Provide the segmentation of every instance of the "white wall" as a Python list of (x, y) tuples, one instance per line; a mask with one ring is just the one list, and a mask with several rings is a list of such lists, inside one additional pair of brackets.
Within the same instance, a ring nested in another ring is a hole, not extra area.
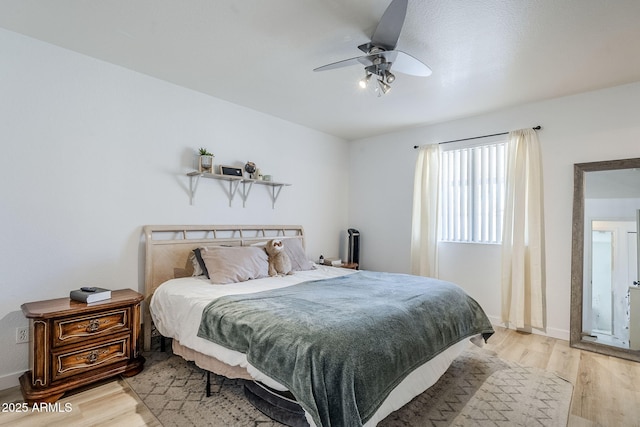
[[(15, 343), (15, 327), (28, 325), (19, 308), (23, 302), (62, 297), (81, 285), (94, 284), (114, 289), (130, 288), (142, 291), (143, 277), (141, 227), (146, 224), (302, 224), (308, 236), (308, 254), (337, 253), (340, 233), (347, 225), (347, 143), (343, 140), (44, 43), (0, 29), (0, 135), (2, 150), (0, 157), (0, 220), (4, 227), (0, 233), (0, 347), (0, 390), (17, 384), (17, 377), (28, 368), (28, 345)], [(194, 151), (203, 145), (216, 155), (216, 163), (241, 165), (250, 159), (276, 180), (293, 184), (283, 189), (274, 210), (265, 187), (255, 186), (244, 209), (238, 195), (230, 208), (219, 181), (201, 180), (193, 207), (189, 204), (187, 171), (192, 170)]]
[[(350, 179), (349, 226), (361, 230), (361, 265), (367, 269), (409, 272), (412, 193), (416, 151), (412, 146), (542, 125), (539, 137), (542, 146), (546, 237), (546, 263), (547, 335), (569, 339), (571, 237), (573, 185), (573, 164), (592, 161), (640, 157), (640, 82), (598, 91), (523, 105), (484, 115), (423, 127), (361, 140), (350, 143)], [(500, 318), (500, 247), (492, 245), (457, 244), (442, 244), (439, 250), (440, 278), (460, 284), (479, 302), (494, 322)]]

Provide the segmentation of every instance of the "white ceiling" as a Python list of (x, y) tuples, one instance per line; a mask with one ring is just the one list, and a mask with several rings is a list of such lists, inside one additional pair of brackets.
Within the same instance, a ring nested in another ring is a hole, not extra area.
[(0, 26), (35, 38), (349, 140), (425, 124), (430, 124), (544, 99), (640, 81), (640, 0), (409, 0), (407, 16), (397, 47), (428, 64), (434, 73), (429, 77), (417, 77), (398, 74), (391, 93), (379, 98), (358, 88), (357, 82), (365, 73), (359, 66), (318, 73), (311, 71), (318, 66), (361, 55), (356, 46), (368, 41), (390, 0), (1, 0), (0, 5)]

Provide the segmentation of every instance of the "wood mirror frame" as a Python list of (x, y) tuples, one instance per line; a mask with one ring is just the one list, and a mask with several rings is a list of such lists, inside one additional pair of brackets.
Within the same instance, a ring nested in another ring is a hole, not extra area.
[(640, 158), (632, 158), (630, 159), (614, 160), (574, 164), (574, 189), (572, 239), (571, 293), (570, 332), (570, 346), (577, 348), (602, 354), (636, 361), (640, 361), (640, 350), (634, 350), (617, 347), (582, 339), (583, 299), (584, 240), (585, 202), (584, 196), (585, 190), (585, 172), (640, 168)]

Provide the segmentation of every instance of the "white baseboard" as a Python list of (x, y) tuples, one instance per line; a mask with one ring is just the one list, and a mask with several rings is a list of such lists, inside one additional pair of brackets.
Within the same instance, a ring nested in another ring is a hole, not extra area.
[[(537, 335), (546, 336), (567, 341), (571, 340), (570, 339), (570, 334), (568, 330), (564, 330), (555, 328), (546, 328), (546, 330), (544, 331), (536, 329), (528, 329), (524, 332), (532, 333)], [(493, 316), (487, 316), (493, 325), (499, 326), (514, 330), (518, 330), (512, 325), (507, 325), (502, 322), (501, 318)]]
[(10, 374), (9, 374), (2, 376), (0, 376), (0, 390), (4, 390), (18, 386), (19, 386), (19, 377), (25, 372), (18, 372)]

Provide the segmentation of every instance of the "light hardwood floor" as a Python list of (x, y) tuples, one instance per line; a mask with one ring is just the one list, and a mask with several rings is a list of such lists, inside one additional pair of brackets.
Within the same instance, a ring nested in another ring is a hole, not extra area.
[[(45, 427), (106, 426), (118, 427), (122, 426), (133, 427), (147, 426), (162, 427), (160, 423), (125, 382), (119, 379), (110, 379), (69, 394), (60, 399), (54, 407), (43, 407), (41, 411), (33, 411), (30, 406), (28, 412), (16, 411), (0, 413), (0, 426), (22, 427), (41, 426)], [(5, 409), (4, 403), (22, 402), (22, 396), (18, 387), (0, 391), (0, 401)]]
[(496, 352), (500, 358), (553, 372), (572, 383), (574, 387), (568, 425), (572, 427), (592, 426), (621, 427), (640, 427), (640, 363), (611, 357), (571, 348), (566, 341), (530, 334), (526, 334), (500, 328), (496, 328), (496, 334), (490, 338), (485, 348)]
[[(572, 427), (595, 426), (640, 427), (640, 363), (628, 361), (570, 348), (568, 342), (536, 335), (525, 334), (496, 327), (496, 333), (484, 347), (496, 352), (501, 358), (556, 373), (573, 384), (574, 388), (568, 425)], [(71, 412), (0, 413), (0, 426), (157, 426), (161, 425), (123, 381), (111, 380), (65, 397), (59, 401), (63, 411), (66, 403), (71, 403)], [(0, 403), (21, 402), (19, 388), (8, 389), (0, 392)]]

